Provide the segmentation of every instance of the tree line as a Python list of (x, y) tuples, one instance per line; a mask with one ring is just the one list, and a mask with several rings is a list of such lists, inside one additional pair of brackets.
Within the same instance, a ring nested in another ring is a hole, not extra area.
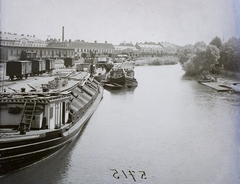
[(240, 71), (240, 38), (232, 37), (227, 42), (223, 43), (219, 37), (214, 37), (208, 45), (203, 42), (198, 42), (193, 45), (187, 45), (178, 49), (179, 62), (182, 66), (183, 70), (190, 75), (200, 75), (204, 77), (216, 73), (220, 69), (224, 69), (232, 71)]

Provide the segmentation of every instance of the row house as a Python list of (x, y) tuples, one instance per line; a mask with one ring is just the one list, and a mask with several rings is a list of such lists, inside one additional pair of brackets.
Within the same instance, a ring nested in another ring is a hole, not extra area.
[(164, 51), (164, 47), (160, 45), (156, 44), (148, 44), (140, 43), (136, 43), (136, 45), (135, 45), (138, 50), (142, 53), (147, 53), (151, 54), (158, 53), (162, 53)]
[(170, 43), (166, 42), (161, 42), (159, 43), (164, 49), (164, 53), (168, 53), (173, 54), (177, 53), (177, 47)]
[(23, 50), (28, 52), (32, 52), (36, 53), (36, 58), (54, 58), (73, 57), (74, 55), (74, 49), (70, 48), (63, 48), (45, 47), (33, 47), (15, 46), (1, 46), (0, 51), (0, 57), (1, 61), (15, 60), (20, 59), (21, 53)]
[(0, 32), (0, 45), (1, 43), (0, 52), (0, 61), (16, 60), (20, 58), (22, 50), (29, 52), (33, 52), (36, 53), (36, 57), (39, 58), (59, 58), (67, 56), (74, 56), (74, 49), (70, 48), (69, 48), (47, 47), (47, 43), (45, 41), (41, 40), (33, 35), (33, 36), (21, 34), (22, 35), (17, 35), (16, 33), (2, 32)]
[(139, 55), (139, 51), (135, 46), (131, 45), (114, 45), (114, 47), (116, 54), (125, 54), (131, 57), (137, 57)]
[(98, 55), (106, 54), (110, 54), (114, 53), (114, 48), (112, 44), (106, 42), (104, 43), (97, 43), (96, 41), (91, 43), (87, 42), (79, 41), (75, 42), (71, 42), (71, 40), (67, 41), (69, 42), (58, 42), (49, 44), (49, 46), (53, 47), (70, 48), (74, 49), (74, 56), (77, 57), (81, 57), (83, 53), (88, 55), (90, 52), (91, 51), (97, 52), (95, 53)]
[(1, 46), (15, 46), (32, 47), (46, 47), (47, 44), (42, 40), (39, 39), (34, 36), (36, 35), (30, 36), (32, 35), (23, 35), (25, 34), (17, 35), (16, 33), (4, 32), (0, 32), (0, 42)]
[(171, 53), (173, 54), (177, 52), (177, 48), (173, 45), (167, 42), (162, 42), (157, 44), (151, 43), (138, 43), (134, 46), (132, 43), (128, 43), (124, 42), (118, 45), (114, 45), (114, 46), (110, 43), (97, 43), (97, 41), (89, 43), (82, 40), (74, 41), (69, 40), (69, 41), (60, 42), (60, 40), (53, 39), (45, 41), (39, 39), (33, 35), (23, 35), (25, 34), (18, 35), (15, 33), (0, 32), (0, 42), (1, 46), (0, 57), (1, 60), (12, 60), (19, 59), (22, 50), (36, 53), (37, 58), (52, 58), (75, 57), (82, 57), (83, 52), (87, 56), (89, 56), (90, 51), (95, 51), (97, 56), (105, 55), (109, 55), (115, 56), (118, 54), (125, 54), (133, 58), (137, 57), (141, 54), (148, 55), (152, 55), (162, 53)]

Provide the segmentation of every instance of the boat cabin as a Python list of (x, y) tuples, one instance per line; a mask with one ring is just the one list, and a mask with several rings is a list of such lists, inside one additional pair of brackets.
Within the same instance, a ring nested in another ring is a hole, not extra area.
[(115, 78), (124, 77), (125, 76), (124, 73), (123, 69), (120, 68), (116, 70), (111, 70), (110, 72), (110, 76), (111, 78)]
[[(20, 124), (23, 124), (27, 130), (42, 129), (54, 129), (59, 128), (63, 125), (67, 123), (69, 117), (69, 113), (70, 95), (64, 95), (56, 94), (56, 96), (51, 96), (46, 93), (46, 95), (40, 94), (27, 94), (22, 95), (18, 94), (5, 94), (1, 96), (0, 115), (0, 128), (6, 128), (19, 129)], [(11, 98), (8, 96), (11, 95)]]

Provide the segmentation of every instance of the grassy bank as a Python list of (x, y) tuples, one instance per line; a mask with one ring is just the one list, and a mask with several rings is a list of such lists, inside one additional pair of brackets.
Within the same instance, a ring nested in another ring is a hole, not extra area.
[(232, 71), (221, 69), (219, 71), (218, 69), (218, 73), (217, 71), (218, 75), (230, 77), (234, 78), (238, 80), (240, 80), (240, 71)]
[(178, 58), (173, 56), (163, 56), (165, 57), (160, 57), (146, 58), (142, 58), (135, 61), (135, 66), (153, 65), (173, 65), (178, 63)]

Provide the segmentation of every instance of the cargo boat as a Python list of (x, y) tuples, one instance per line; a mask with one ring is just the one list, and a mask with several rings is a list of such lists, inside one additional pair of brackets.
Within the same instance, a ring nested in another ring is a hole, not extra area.
[(23, 80), (4, 82), (0, 95), (0, 170), (0, 177), (30, 166), (39, 162), (53, 155), (62, 149), (76, 137), (94, 112), (99, 104), (103, 96), (103, 87), (87, 72), (75, 72), (63, 69), (60, 71), (56, 71), (50, 75), (45, 74), (44, 75)]
[(89, 63), (80, 63), (82, 64), (77, 64), (76, 67), (76, 71), (89, 71), (87, 72), (91, 73), (92, 77), (99, 82), (101, 82), (104, 78), (105, 80), (106, 74), (107, 73), (105, 68), (104, 67), (96, 68), (96, 66)]
[(132, 61), (125, 61), (122, 63), (116, 63), (110, 71), (107, 76), (105, 82), (107, 84), (111, 84), (115, 85), (115, 84), (130, 88), (133, 87), (137, 87), (138, 85), (138, 83), (135, 77), (134, 76), (134, 62)]

